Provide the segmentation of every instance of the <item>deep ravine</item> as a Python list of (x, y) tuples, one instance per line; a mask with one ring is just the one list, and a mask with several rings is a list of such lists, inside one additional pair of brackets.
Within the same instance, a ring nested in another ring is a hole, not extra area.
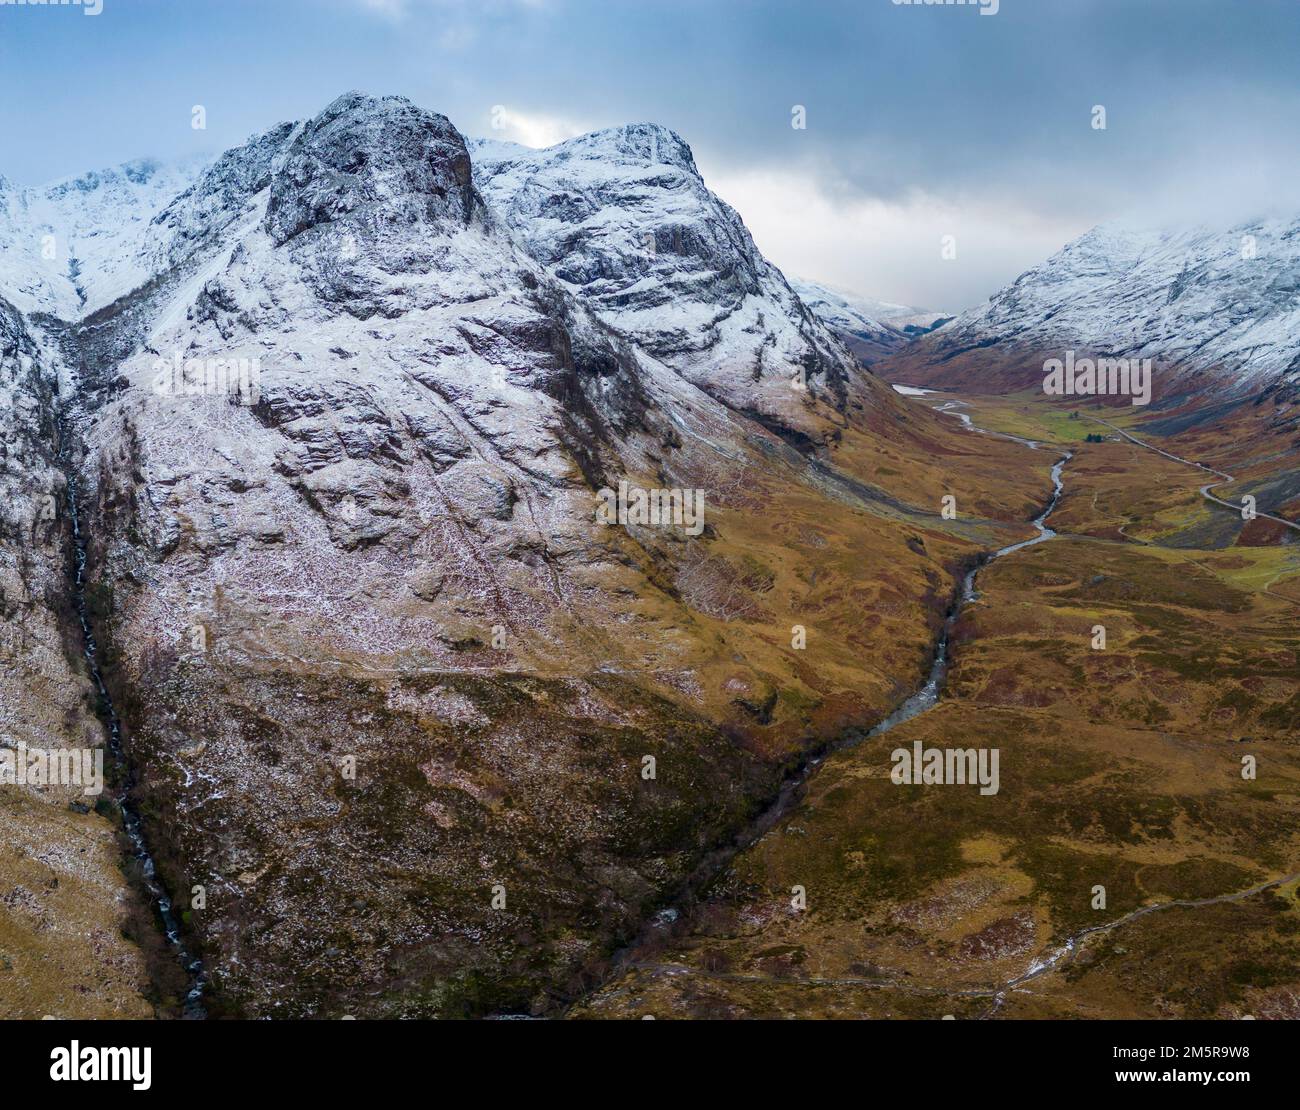
[(169, 950), (185, 971), (187, 986), (181, 1012), (184, 1019), (206, 1018), (203, 997), (207, 979), (201, 958), (191, 951), (183, 938), (172, 898), (162, 884), (146, 837), (142, 817), (130, 794), (137, 779), (123, 743), (121, 721), (100, 667), (99, 652), (86, 594), (88, 543), (81, 524), (80, 486), (71, 447), (72, 439), (66, 415), (60, 415), (57, 422), (58, 447), (56, 455), (66, 480), (66, 502), (71, 528), (73, 567), (71, 579), (72, 603), (81, 632), (82, 650), (97, 697), (96, 711), (105, 728), (107, 757), (115, 768), (122, 830), (127, 839), (130, 854), (137, 864), (139, 876)]

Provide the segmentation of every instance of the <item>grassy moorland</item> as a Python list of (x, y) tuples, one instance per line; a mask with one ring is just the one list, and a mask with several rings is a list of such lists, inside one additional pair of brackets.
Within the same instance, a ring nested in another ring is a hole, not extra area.
[[(577, 1017), (937, 1017), (1168, 1017), (1300, 1017), (1300, 863), (1300, 630), (1300, 545), (1202, 499), (1203, 473), (1116, 438), (1088, 442), (1100, 427), (1029, 398), (977, 399), (968, 410), (979, 425), (1074, 450), (1053, 524), (1059, 538), (1009, 555), (986, 568), (954, 634), (954, 662), (939, 706), (883, 736), (833, 754), (807, 784), (801, 804), (721, 875), (701, 901), (626, 955), (621, 972), (572, 1012)], [(928, 746), (998, 748), (1001, 790), (991, 797), (964, 785), (895, 785), (889, 753), (918, 739)], [(1211, 462), (1262, 488), (1277, 488), (1286, 467), (1256, 441), (1251, 455), (1203, 429), (1159, 442), (1174, 453)], [(1046, 971), (1016, 983), (1073, 939), (1078, 942)], [(795, 887), (805, 891), (806, 908), (791, 904)]]

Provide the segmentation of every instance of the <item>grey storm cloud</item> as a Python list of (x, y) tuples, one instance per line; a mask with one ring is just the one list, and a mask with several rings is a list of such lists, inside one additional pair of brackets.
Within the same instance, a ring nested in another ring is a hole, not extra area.
[[(494, 106), (563, 125), (531, 131), (543, 143), (576, 130), (650, 119), (673, 128), (690, 142), (707, 177), (740, 210), (764, 250), (787, 269), (884, 297), (957, 308), (983, 298), (1070, 237), (1110, 218), (1222, 221), (1264, 210), (1292, 193), (1300, 163), (1294, 136), (1300, 112), (1300, 4), (1293, 0), (1001, 0), (993, 16), (972, 5), (897, 4), (890, 0), (620, 0), (293, 0), (192, 5), (115, 0), (93, 21), (9, 7), (0, 32), (0, 125), (9, 140), (0, 173), (19, 181), (46, 179), (147, 154), (169, 156), (223, 148), (278, 120), (312, 115), (346, 87), (401, 94), (448, 115), (466, 133), (488, 134)], [(938, 266), (934, 239), (947, 228), (965, 244), (956, 265)], [(188, 129), (194, 103), (207, 107), (209, 130), (197, 136)], [(1105, 105), (1107, 129), (1092, 127), (1092, 109)], [(789, 125), (796, 104), (806, 110), (806, 129)]]

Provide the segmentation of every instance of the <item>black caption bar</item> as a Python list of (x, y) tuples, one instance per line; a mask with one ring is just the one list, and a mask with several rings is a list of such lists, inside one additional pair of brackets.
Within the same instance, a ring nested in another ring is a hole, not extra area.
[(1262, 1021), (1194, 1022), (623, 1022), (61, 1022), (45, 1021), (0, 1025), (7, 1048), (6, 1094), (66, 1092), (91, 1096), (108, 1086), (131, 1098), (178, 1097), (202, 1090), (273, 1094), (371, 1095), (396, 1082), (481, 1084), (497, 1098), (515, 1089), (534, 1098), (538, 1092), (672, 1092), (689, 1074), (693, 1092), (705, 1087), (734, 1098), (752, 1085), (756, 1100), (771, 1097), (773, 1081), (810, 1094), (856, 1075), (862, 1084), (889, 1083), (927, 1095), (1051, 1082), (1077, 1093), (1160, 1088), (1182, 1094), (1202, 1089), (1222, 1098), (1234, 1087), (1257, 1095), (1294, 1084), (1295, 1023)]

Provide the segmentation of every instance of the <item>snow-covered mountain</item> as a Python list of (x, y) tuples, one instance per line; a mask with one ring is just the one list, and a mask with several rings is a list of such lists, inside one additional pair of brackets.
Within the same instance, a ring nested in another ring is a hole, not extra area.
[[(809, 733), (801, 718), (780, 741), (735, 742), (771, 720), (766, 691), (795, 678), (784, 654), (758, 665), (724, 643), (734, 613), (764, 614), (769, 571), (751, 551), (773, 544), (773, 566), (798, 563), (803, 526), (748, 540), (728, 558), (713, 547), (722, 513), (759, 517), (782, 495), (812, 518), (900, 510), (862, 482), (834, 481), (825, 462), (846, 430), (876, 450), (888, 435), (930, 437), (940, 432), (861, 367), (755, 248), (739, 217), (706, 190), (681, 139), (647, 124), (595, 134), (541, 153), (468, 145), (448, 119), (401, 99), (349, 93), (307, 122), (279, 125), (208, 164), (171, 168), (142, 163), (41, 190), (5, 189), (0, 297), (27, 359), (12, 375), (26, 419), (7, 456), (28, 495), (77, 477), (101, 637), (151, 821), (167, 833), (157, 864), (171, 890), (208, 886), (208, 909), (190, 917), (223, 1004), (257, 1015), (335, 1012), (342, 998), (382, 1013), (394, 982), (443, 983), (431, 1012), (484, 1007), (473, 968), (489, 966), (523, 983), (572, 975), (777, 779), (781, 762)], [(595, 516), (596, 492), (630, 480), (650, 488), (706, 491), (707, 531), (692, 540), (652, 524), (610, 529)], [(892, 572), (929, 582), (931, 555), (892, 525), (868, 537)], [(647, 792), (626, 760), (647, 745), (684, 773)], [(67, 429), (58, 470), (29, 442)], [(510, 912), (496, 912), (479, 888), (500, 880), (510, 888)], [(60, 512), (49, 537), (56, 561), (69, 524)], [(919, 646), (883, 667), (913, 667)], [(17, 529), (36, 509), (16, 498)], [(355, 785), (339, 768), (350, 757), (359, 769)]]
[(1041, 381), (1043, 361), (1074, 348), (1079, 356), (1148, 357), (1155, 360), (1155, 397), (1170, 399), (1207, 391), (1222, 396), (1255, 394), (1296, 379), (1300, 371), (1300, 220), (1256, 220), (1226, 229), (1139, 230), (1107, 225), (1090, 231), (992, 297), (986, 304), (968, 311), (891, 359), (886, 372), (898, 381), (992, 389), (1021, 388)]
[(793, 279), (790, 285), (808, 308), (841, 337), (855, 354), (872, 362), (899, 349), (949, 319), (952, 315), (874, 299), (807, 280)]
[(488, 203), (528, 252), (612, 329), (685, 380), (736, 410), (749, 412), (763, 420), (809, 430), (807, 398), (820, 396), (841, 408), (857, 377), (842, 345), (801, 301), (780, 272), (761, 255), (737, 213), (705, 186), (686, 143), (671, 130), (652, 124), (637, 124), (588, 134), (540, 151), (490, 140), (471, 143), (476, 182)]
[[(403, 99), (346, 94), (309, 121), (281, 124), (207, 164), (136, 164), (39, 189), (0, 188), (0, 377), (8, 500), (0, 546), (4, 631), (32, 660), (23, 676), (0, 675), (6, 711), (70, 742), (89, 728), (87, 684), (61, 654), (68, 603), (57, 595), (71, 527), (56, 497), (76, 478), (94, 613), (150, 828), (165, 833), (154, 855), (169, 890), (207, 889), (207, 905), (188, 916), (211, 977), (215, 1005), (246, 1015), (480, 1013), (498, 1006), (547, 1008), (545, 991), (585, 976), (655, 898), (673, 889), (810, 745), (886, 707), (916, 674), (969, 537), (929, 508), (979, 460), (952, 423), (907, 403), (857, 363), (836, 333), (906, 340), (916, 314), (803, 285), (812, 307), (758, 251), (738, 215), (707, 190), (682, 139), (654, 124), (604, 130), (542, 151), (464, 139), (448, 119)], [(612, 529), (597, 517), (598, 491), (623, 485), (704, 493), (707, 509), (699, 535), (637, 521)], [(965, 501), (991, 517), (1007, 504), (986, 458)], [(816, 667), (783, 646), (806, 611), (816, 616)], [(649, 752), (664, 771), (651, 786), (638, 771)], [(1107, 258), (1070, 267), (1090, 276)]]

